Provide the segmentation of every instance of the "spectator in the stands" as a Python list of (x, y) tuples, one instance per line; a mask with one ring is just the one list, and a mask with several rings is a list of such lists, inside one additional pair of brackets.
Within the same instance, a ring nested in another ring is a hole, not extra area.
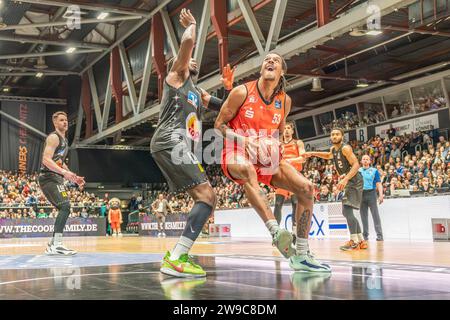
[(321, 202), (327, 202), (331, 200), (331, 194), (327, 185), (322, 185), (320, 189), (320, 192), (317, 197), (317, 200)]
[(398, 149), (396, 144), (392, 144), (392, 148), (390, 152), (390, 158), (394, 159), (395, 160), (396, 158), (400, 158), (401, 156), (401, 151)]
[(44, 210), (45, 209), (40, 209), (38, 214), (37, 217), (38, 218), (48, 218), (47, 212), (46, 214)]
[(438, 189), (450, 188), (450, 185), (446, 182), (444, 181), (444, 177), (441, 175), (437, 177), (436, 182), (435, 188)]
[(434, 191), (431, 185), (430, 184), (429, 179), (426, 177), (424, 177), (421, 182), (419, 186), (419, 191), (420, 191), (428, 193), (433, 193)]

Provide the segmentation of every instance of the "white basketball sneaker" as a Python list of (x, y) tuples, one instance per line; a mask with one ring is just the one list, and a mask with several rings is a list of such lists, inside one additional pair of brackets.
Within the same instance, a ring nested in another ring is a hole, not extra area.
[(47, 255), (56, 255), (71, 256), (77, 254), (77, 253), (75, 250), (69, 249), (62, 245), (62, 243), (58, 243), (54, 244), (53, 243), (49, 243), (46, 248), (45, 253)]

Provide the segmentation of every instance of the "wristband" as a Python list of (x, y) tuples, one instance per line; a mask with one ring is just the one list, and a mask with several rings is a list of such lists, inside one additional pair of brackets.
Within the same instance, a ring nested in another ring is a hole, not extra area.
[(208, 106), (208, 109), (215, 111), (220, 111), (221, 107), (223, 103), (223, 100), (216, 97), (215, 96), (211, 96), (210, 99)]

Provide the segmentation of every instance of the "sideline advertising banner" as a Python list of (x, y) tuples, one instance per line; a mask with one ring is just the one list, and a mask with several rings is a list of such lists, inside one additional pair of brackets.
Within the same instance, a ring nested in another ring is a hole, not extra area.
[(419, 131), (426, 131), (434, 129), (439, 128), (439, 122), (438, 113), (434, 113), (429, 115), (419, 117), (407, 120), (401, 121), (375, 127), (375, 134), (381, 136), (381, 138), (385, 138), (387, 135), (387, 130), (389, 129), (391, 124), (395, 128), (397, 132), (397, 136), (401, 136), (401, 135)]
[[(169, 214), (166, 216), (165, 227), (165, 232), (168, 237), (180, 237), (185, 227), (188, 215), (184, 214)], [(139, 227), (139, 236), (148, 236), (157, 237), (158, 231), (158, 221), (155, 215), (148, 215), (146, 216), (142, 216), (138, 219), (140, 220)]]
[[(326, 137), (324, 138), (316, 139), (312, 140), (304, 141), (306, 151), (329, 151), (332, 145), (330, 138), (331, 137)], [(349, 141), (349, 134), (348, 132), (344, 134), (344, 141), (347, 142)]]
[[(40, 156), (42, 152), (44, 144), (44, 138), (31, 131), (25, 126), (12, 121), (6, 117), (0, 116), (1, 125), (0, 128), (0, 168), (5, 170), (18, 171), (20, 174), (31, 173), (38, 171), (41, 160)], [(42, 103), (3, 101), (1, 104), (0, 110), (10, 116), (42, 132), (45, 131), (45, 109), (46, 105)]]
[[(20, 238), (43, 237), (51, 237), (53, 233), (55, 218), (44, 218), (42, 219), (0, 219), (0, 238)], [(69, 218), (64, 230), (64, 236), (106, 236), (106, 223), (105, 218)]]

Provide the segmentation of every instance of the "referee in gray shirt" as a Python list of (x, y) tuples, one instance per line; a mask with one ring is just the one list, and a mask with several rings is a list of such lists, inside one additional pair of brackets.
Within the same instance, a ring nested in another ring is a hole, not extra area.
[(360, 208), (361, 219), (363, 226), (363, 235), (365, 240), (368, 240), (369, 233), (368, 222), (368, 209), (370, 208), (374, 224), (374, 227), (377, 234), (376, 241), (383, 241), (383, 236), (380, 216), (379, 214), (377, 200), (377, 190), (378, 192), (378, 200), (380, 205), (384, 199), (383, 189), (379, 173), (377, 169), (371, 166), (371, 159), (369, 155), (364, 155), (361, 160), (362, 166), (358, 171), (362, 174), (364, 183), (363, 188), (363, 196)]

